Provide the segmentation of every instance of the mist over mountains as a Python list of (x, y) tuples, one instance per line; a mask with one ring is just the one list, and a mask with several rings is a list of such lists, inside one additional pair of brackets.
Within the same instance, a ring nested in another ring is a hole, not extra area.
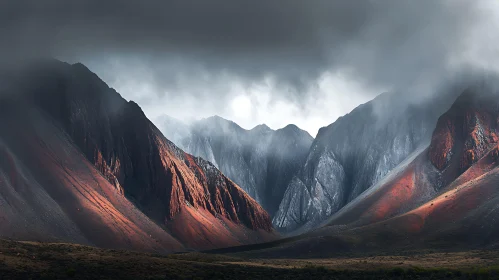
[[(135, 102), (125, 100), (82, 64), (69, 64), (52, 60), (43, 60), (24, 68), (3, 72), (3, 90), (0, 100), (1, 115), (0, 122), (0, 176), (1, 237), (56, 242), (70, 242), (104, 247), (159, 252), (212, 249), (227, 247), (234, 251), (259, 249), (248, 254), (255, 256), (331, 256), (331, 250), (376, 251), (380, 248), (426, 247), (430, 244), (456, 244), (462, 248), (488, 246), (497, 242), (496, 209), (499, 130), (498, 80), (495, 75), (474, 76), (443, 88), (441, 92), (429, 98), (415, 100), (402, 94), (384, 93), (320, 130), (316, 138), (292, 124), (274, 131), (264, 124), (247, 131), (235, 123), (217, 116), (186, 124), (165, 115), (158, 130)], [(284, 235), (292, 238), (273, 241)]]
[(367, 0), (345, 1), (317, 0), (192, 1), (186, 0), (0, 0), (0, 231), (0, 279), (379, 279), (498, 279), (499, 272), (499, 11), (498, 0)]
[(276, 212), (287, 186), (296, 172), (303, 164), (313, 139), (308, 133), (293, 125), (289, 125), (281, 129), (273, 130), (265, 125), (260, 125), (250, 130), (245, 130), (235, 123), (217, 116), (197, 121), (188, 125), (165, 115), (157, 122), (164, 135), (184, 150), (211, 162), (227, 176), (233, 180), (266, 209), (271, 216)]
[[(282, 232), (294, 234), (306, 232), (319, 226), (326, 220), (386, 177), (394, 169), (413, 154), (426, 146), (429, 142), (438, 119), (451, 105), (460, 93), (471, 85), (487, 84), (489, 88), (497, 87), (497, 77), (492, 73), (483, 73), (466, 71), (456, 75), (452, 80), (443, 81), (436, 94), (430, 94), (423, 98), (409, 94), (389, 93), (381, 94), (373, 100), (359, 106), (350, 113), (340, 118), (329, 126), (321, 128), (315, 139), (304, 137), (304, 133), (291, 133), (291, 127), (296, 132), (301, 131), (291, 126), (275, 131), (262, 124), (250, 130), (243, 129), (235, 123), (216, 116), (187, 125), (176, 119), (166, 116), (157, 121), (167, 137), (185, 150), (212, 162), (261, 204), (272, 215), (274, 227)], [(278, 164), (291, 167), (279, 173), (269, 168), (267, 173), (261, 171), (269, 166), (265, 157), (274, 158), (273, 152), (278, 148), (282, 150)], [(264, 180), (257, 178), (277, 178), (279, 185), (270, 185)], [(308, 140), (297, 146), (296, 141), (303, 138)], [(299, 155), (294, 158), (288, 155)]]

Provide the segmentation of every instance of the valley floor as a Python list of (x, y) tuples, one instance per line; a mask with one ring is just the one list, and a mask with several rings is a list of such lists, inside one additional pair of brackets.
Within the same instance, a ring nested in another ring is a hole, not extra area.
[(478, 251), (443, 253), (419, 252), (395, 256), (391, 255), (355, 257), (346, 257), (326, 259), (247, 259), (224, 255), (216, 255), (197, 253), (176, 254), (164, 256), (127, 251), (109, 250), (70, 244), (51, 244), (0, 240), (0, 279), (239, 279), (393, 279), (499, 279), (499, 251)]

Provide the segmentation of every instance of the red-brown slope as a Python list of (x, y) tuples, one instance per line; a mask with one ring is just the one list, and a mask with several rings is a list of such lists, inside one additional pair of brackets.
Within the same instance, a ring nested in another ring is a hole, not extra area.
[[(491, 206), (486, 202), (499, 196), (496, 186), (497, 180), (497, 169), (499, 152), (497, 135), (498, 131), (499, 109), (498, 95), (485, 89), (475, 88), (466, 91), (458, 98), (449, 111), (440, 118), (434, 133), (428, 154), (430, 161), (441, 173), (440, 185), (441, 191), (437, 197), (399, 218), (402, 220), (409, 216), (417, 216), (418, 223), (411, 222), (405, 226), (415, 231), (434, 230), (445, 225), (456, 223), (472, 213)], [(445, 142), (451, 145), (441, 145)], [(436, 147), (442, 147), (441, 151)]]
[(2, 103), (0, 122), (0, 220), (0, 236), (26, 240), (57, 241), (90, 244), (107, 248), (131, 249), (144, 251), (169, 252), (183, 250), (184, 246), (153, 222), (124, 197), (121, 192), (108, 182), (80, 152), (64, 132), (47, 119), (45, 115), (30, 107)]
[[(69, 65), (55, 62), (49, 68), (45, 64), (39, 69), (34, 69), (22, 78), (30, 77), (31, 83), (18, 85), (18, 90), (23, 93), (17, 95), (17, 102), (28, 104), (42, 111), (70, 136), (72, 142), (112, 186), (115, 194), (123, 194), (149, 217), (161, 226), (168, 227), (177, 239), (189, 247), (202, 249), (263, 241), (274, 237), (269, 216), (257, 203), (209, 163), (186, 154), (168, 141), (146, 117), (136, 103), (126, 101), (118, 94), (82, 65)], [(222, 223), (211, 223), (218, 228), (205, 226), (206, 219), (195, 218), (190, 220), (189, 227), (183, 227), (184, 223), (179, 223), (179, 217), (208, 215), (210, 220), (230, 221), (231, 226), (226, 226)], [(184, 230), (205, 231), (203, 237), (195, 236), (195, 243)]]
[[(407, 247), (416, 246), (450, 246), (454, 249), (461, 247), (488, 246), (498, 243), (499, 225), (495, 222), (499, 217), (499, 192), (497, 188), (499, 181), (499, 161), (497, 155), (497, 148), (493, 148), (443, 192), (433, 199), (406, 213), (383, 221), (352, 230), (351, 234), (357, 234), (364, 242), (382, 244), (386, 243), (381, 238), (392, 235), (391, 246), (402, 246)], [(472, 177), (472, 180), (465, 180)]]
[(428, 149), (421, 152), (414, 159), (410, 158), (393, 171), (390, 175), (351, 203), (328, 221), (328, 225), (347, 224), (358, 226), (378, 222), (407, 212), (439, 195), (440, 193), (466, 183), (486, 173), (495, 168), (495, 158), (497, 153), (497, 127), (499, 116), (497, 95), (482, 88), (475, 88), (464, 91), (454, 103), (450, 109), (439, 118)]
[(469, 89), (462, 94), (448, 111), (439, 118), (429, 149), (429, 157), (432, 164), (443, 173), (443, 184), (446, 185), (451, 182), (487, 153), (492, 146), (498, 142), (497, 129), (499, 115), (497, 109), (497, 95), (481, 92), (477, 92), (477, 89)]
[(396, 216), (410, 210), (429, 199), (435, 194), (434, 185), (436, 181), (436, 175), (433, 171), (433, 166), (427, 163), (427, 158), (425, 154), (426, 149), (417, 151), (397, 167), (381, 181), (366, 191), (328, 220), (326, 225), (342, 225), (359, 226), (373, 223)]
[(403, 229), (409, 233), (421, 233), (425, 231), (431, 232), (438, 230), (442, 231), (446, 225), (454, 224), (481, 208), (486, 208), (489, 201), (499, 199), (499, 192), (496, 185), (499, 181), (499, 169), (495, 168), (499, 165), (498, 151), (498, 147), (496, 146), (451, 184), (446, 187), (444, 191), (434, 198), (420, 206), (399, 216), (384, 222), (399, 230)]

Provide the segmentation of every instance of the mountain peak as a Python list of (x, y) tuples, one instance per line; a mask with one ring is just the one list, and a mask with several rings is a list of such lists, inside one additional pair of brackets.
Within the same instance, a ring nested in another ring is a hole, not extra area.
[(218, 115), (214, 115), (206, 118), (203, 118), (203, 120), (218, 121), (227, 122), (231, 123), (233, 122), (229, 120), (222, 117)]
[(233, 125), (237, 125), (236, 123), (230, 120), (224, 118), (218, 115), (214, 115), (209, 117), (201, 119), (200, 121), (203, 122), (215, 123), (222, 124)]
[(293, 124), (288, 124), (288, 125), (280, 129), (280, 130), (289, 131), (304, 131), (301, 129), (297, 126)]
[(308, 132), (300, 128), (294, 124), (289, 124), (283, 128), (276, 130), (285, 134), (290, 134), (290, 133), (294, 134), (301, 135), (308, 138), (314, 139)]
[(75, 68), (79, 68), (84, 69), (90, 71), (90, 69), (82, 63), (81, 62), (77, 62), (71, 65), (72, 66)]
[(265, 124), (260, 124), (251, 129), (251, 131), (255, 131), (264, 132), (273, 131), (272, 129)]

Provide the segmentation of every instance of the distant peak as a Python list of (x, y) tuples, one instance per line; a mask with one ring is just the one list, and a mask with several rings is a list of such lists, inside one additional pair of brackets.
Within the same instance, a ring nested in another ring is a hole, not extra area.
[(273, 131), (272, 129), (265, 124), (260, 124), (251, 129), (253, 131)]
[(288, 125), (278, 130), (288, 134), (291, 133), (297, 133), (295, 134), (305, 135), (310, 138), (313, 139), (313, 137), (306, 131), (300, 128), (294, 124), (288, 124)]
[(284, 127), (278, 130), (289, 131), (305, 131), (301, 129), (297, 126), (293, 124), (289, 124)]
[(288, 129), (301, 130), (300, 128), (293, 124), (288, 124), (288, 125), (284, 127), (284, 129)]
[(203, 119), (203, 120), (210, 121), (228, 122), (232, 123), (233, 122), (217, 115), (213, 115), (215, 116), (211, 116)]

